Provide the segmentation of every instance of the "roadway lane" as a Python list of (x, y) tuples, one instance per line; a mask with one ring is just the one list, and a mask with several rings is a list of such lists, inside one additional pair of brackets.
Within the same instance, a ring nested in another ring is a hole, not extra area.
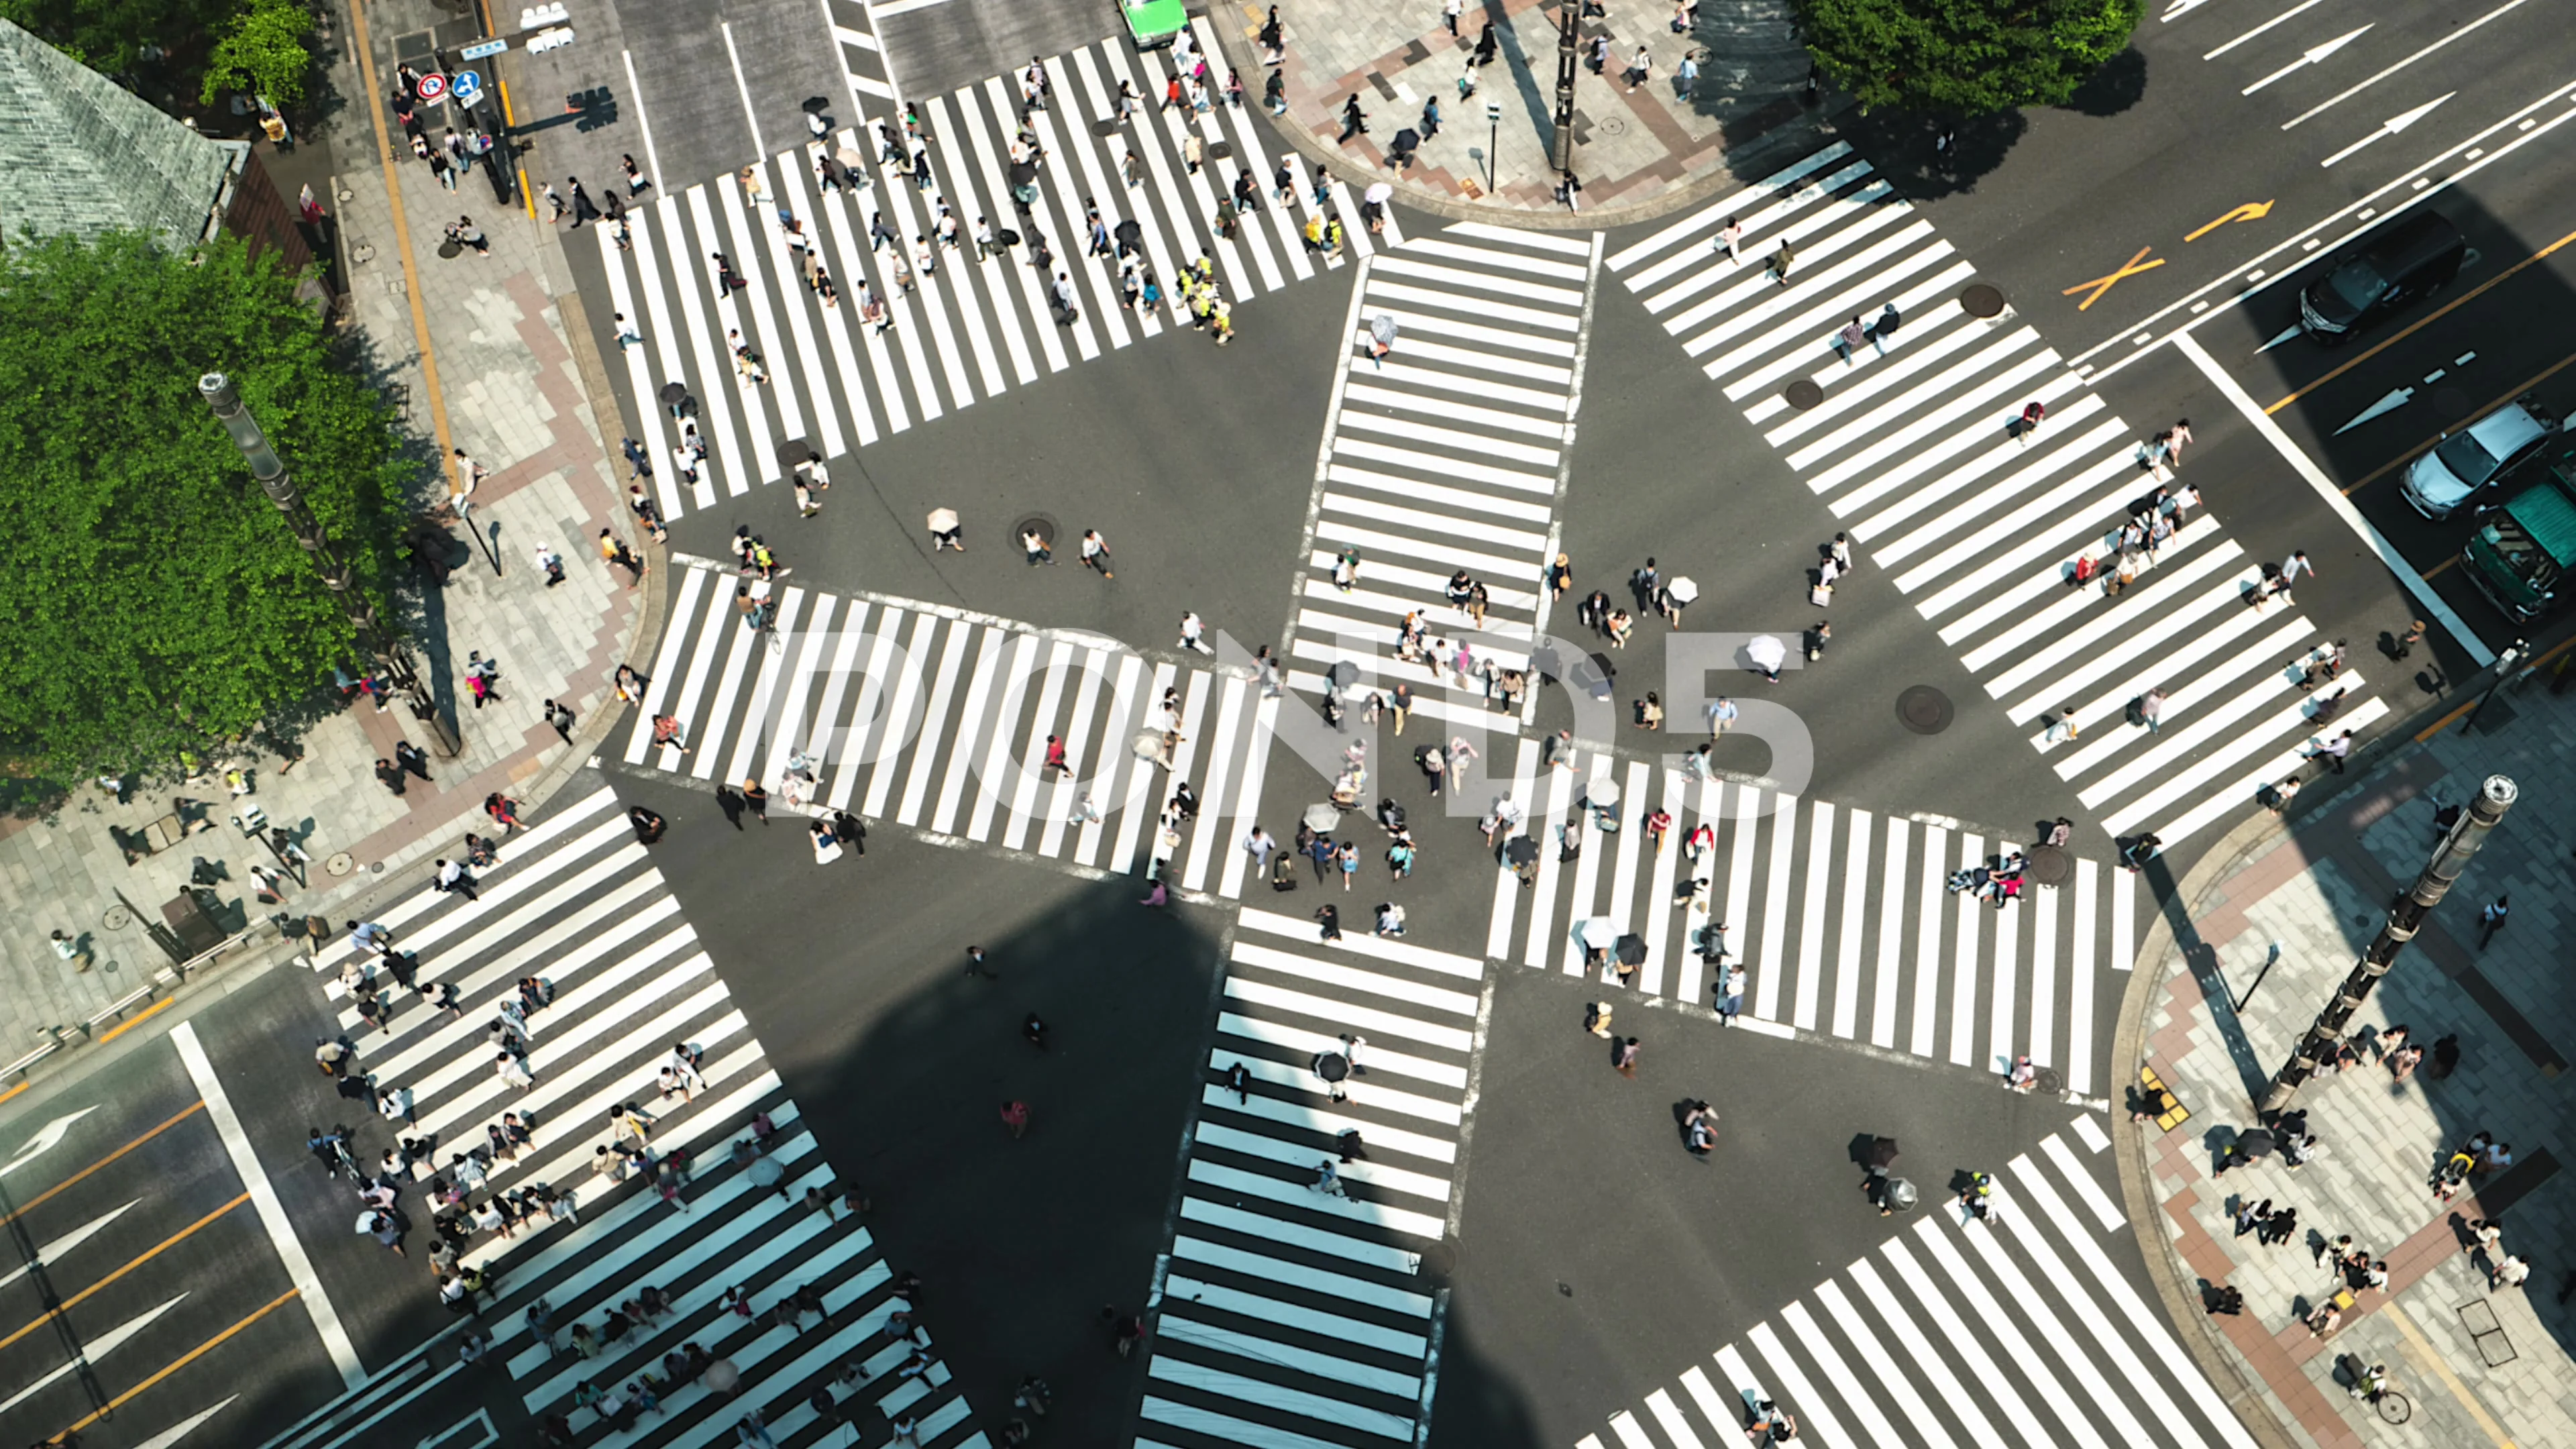
[(2230, 293), (2299, 265), (2312, 227), (2324, 246), (2365, 225), (2360, 210), (2391, 211), (2425, 185), (2501, 170), (2539, 181), (2563, 169), (2571, 84), (2549, 8), (2532, 0), (2491, 0), (2467, 6), (2409, 3), (2357, 8), (2334, 0), (2265, 0), (2259, 5), (2175, 4), (2140, 28), (2135, 49), (2077, 106), (1973, 123), (1962, 130), (1962, 174), (1934, 172), (1924, 125), (1892, 117), (1854, 123), (1855, 139), (1926, 204), (1945, 232), (2007, 283), (2016, 303), (2079, 363), (2109, 368), (2138, 353), (2144, 340), (2223, 306)]

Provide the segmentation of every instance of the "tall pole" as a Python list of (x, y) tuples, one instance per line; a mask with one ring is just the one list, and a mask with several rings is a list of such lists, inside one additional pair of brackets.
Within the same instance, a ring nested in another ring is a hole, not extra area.
[(412, 714), (428, 729), (442, 754), (453, 757), (461, 745), (442, 717), (407, 648), (392, 634), (294, 485), (286, 468), (224, 374), (210, 371), (199, 379), (200, 394), (242, 453), (252, 473), (306, 553), (323, 582), (357, 630), (360, 641), (392, 684), (408, 698)]
[(2261, 1106), (2266, 1113), (2284, 1110), (2320, 1065), (2333, 1060), (2346, 1025), (2381, 977), (2388, 973), (2401, 949), (2414, 938), (2430, 909), (2439, 904), (2518, 796), (2517, 786), (2508, 776), (2489, 776), (2446, 837), (2439, 844), (2412, 888), (2392, 905), (2386, 923), (2272, 1081)]
[(1559, 60), (1551, 151), (1551, 166), (1562, 177), (1571, 172), (1575, 141), (1574, 132), (1576, 86), (1579, 69), (1579, 5), (1565, 6), (1560, 15)]

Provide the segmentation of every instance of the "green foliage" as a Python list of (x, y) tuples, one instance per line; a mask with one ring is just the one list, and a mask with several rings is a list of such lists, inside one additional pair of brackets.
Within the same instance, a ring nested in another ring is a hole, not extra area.
[(253, 0), (249, 8), (240, 14), (209, 56), (200, 99), (210, 104), (227, 88), (257, 95), (282, 108), (302, 102), (312, 59), (303, 42), (312, 25), (312, 16), (301, 0)]
[(0, 257), (0, 536), (0, 744), (0, 770), (58, 784), (103, 771), (150, 771), (178, 754), (248, 730), (281, 705), (307, 697), (335, 665), (353, 660), (353, 630), (195, 388), (201, 372), (225, 371), (288, 465), (304, 497), (381, 606), (404, 478), (412, 471), (382, 400), (332, 359), (320, 319), (293, 297), (294, 280), (228, 237), (183, 259), (134, 234), (20, 241)]
[(2125, 49), (2144, 12), (2145, 0), (1795, 0), (1804, 39), (1829, 78), (1858, 99), (1866, 111), (1886, 107), (1970, 117), (2019, 107), (2063, 104), (2091, 74)]
[(0, 0), (0, 14), (85, 64), (112, 76), (128, 75), (142, 68), (144, 49), (152, 46), (179, 57), (202, 54), (217, 33), (226, 28), (243, 6), (245, 0)]

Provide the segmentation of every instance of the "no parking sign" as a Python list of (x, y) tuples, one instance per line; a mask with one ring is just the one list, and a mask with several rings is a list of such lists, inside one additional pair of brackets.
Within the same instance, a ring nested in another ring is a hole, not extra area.
[(416, 93), (420, 102), (433, 103), (445, 98), (448, 90), (448, 82), (444, 74), (436, 72), (421, 74), (416, 84)]

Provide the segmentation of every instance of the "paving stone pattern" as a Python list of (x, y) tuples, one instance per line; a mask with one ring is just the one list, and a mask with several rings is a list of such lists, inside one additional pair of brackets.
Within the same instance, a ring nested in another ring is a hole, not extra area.
[[(2195, 1116), (2147, 1147), (2164, 1240), (2186, 1293), (2203, 1280), (2243, 1290), (2245, 1314), (2209, 1320), (2238, 1368), (2275, 1416), (2321, 1446), (2576, 1442), (2576, 1370), (2567, 1352), (2576, 1317), (2559, 1297), (2576, 1231), (2576, 1187), (2558, 1167), (2572, 1113), (2563, 1053), (2576, 1037), (2564, 966), (2576, 780), (2576, 697), (2552, 697), (2535, 685), (2508, 696), (2515, 717), (2494, 733), (2442, 732), (2253, 849), (2189, 903), (2197, 945), (2140, 967), (2163, 975), (2147, 1020), (2146, 1057)], [(2253, 1120), (2252, 1101), (2381, 924), (2388, 901), (2419, 873), (2432, 845), (2434, 803), (2461, 803), (2495, 772), (2516, 780), (2520, 800), (2352, 1025), (2357, 1038), (2405, 1023), (2418, 1043), (2456, 1032), (2464, 1055), (2451, 1077), (2400, 1082), (2375, 1064), (2311, 1082), (2299, 1098), (2326, 1153), (2296, 1171), (2271, 1158), (2211, 1180), (2215, 1151)], [(2298, 1321), (2335, 1291), (2309, 1244), (2347, 1233), (2390, 1263), (2391, 1293), (2363, 1291), (2333, 1338), (2320, 1340)], [(2517, 1161), (2443, 1205), (2426, 1184), (2447, 1149), (2482, 1129), (2513, 1145)], [(2466, 1222), (2484, 1215), (2504, 1225), (2503, 1249), (2529, 1257), (2536, 1271), (2527, 1289), (2489, 1292), (2483, 1260), (2461, 1251)], [(2395, 1426), (2346, 1394), (2340, 1373), (2353, 1361), (2387, 1363), (2414, 1413)], [(2232, 1231), (2236, 1202), (2267, 1199), (2299, 1210), (2297, 1239), (2268, 1249)], [(2478, 908), (2509, 890), (2511, 921), (2483, 951), (2476, 946)], [(2491, 1368), (2472, 1335), (2490, 1308), (2501, 1334), (2482, 1345), (2514, 1356)]]

